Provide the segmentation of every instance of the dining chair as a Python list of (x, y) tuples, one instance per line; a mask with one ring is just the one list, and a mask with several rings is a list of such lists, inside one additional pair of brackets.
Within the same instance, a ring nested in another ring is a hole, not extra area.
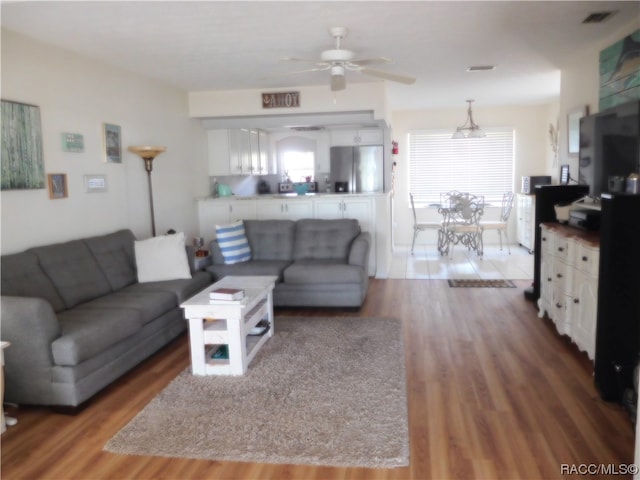
[(458, 244), (462, 244), (470, 250), (474, 250), (479, 256), (483, 256), (483, 246), (480, 225), (480, 220), (484, 211), (484, 197), (473, 195), (468, 193), (452, 192), (449, 196), (447, 203), (441, 209), (445, 219), (443, 227), (443, 233), (444, 241), (440, 250), (441, 254), (453, 253), (453, 247)]
[(413, 229), (413, 237), (411, 249), (411, 253), (413, 256), (415, 243), (417, 237), (420, 232), (427, 230), (440, 230), (442, 227), (442, 222), (418, 222), (416, 214), (413, 194), (409, 193), (414, 222)]
[(512, 208), (514, 200), (514, 196), (513, 192), (505, 192), (502, 198), (501, 211), (499, 220), (491, 221), (493, 220), (484, 220), (480, 221), (481, 235), (482, 236), (485, 230), (496, 230), (498, 233), (500, 241), (500, 250), (504, 249), (503, 248), (502, 234), (504, 233), (509, 255), (511, 253), (510, 249), (507, 224)]

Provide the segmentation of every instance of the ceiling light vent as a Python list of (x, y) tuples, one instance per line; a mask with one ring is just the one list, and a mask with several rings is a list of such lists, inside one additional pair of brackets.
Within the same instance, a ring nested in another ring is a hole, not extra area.
[(598, 12), (592, 13), (585, 18), (582, 23), (585, 24), (595, 23), (599, 23), (603, 22), (615, 13), (615, 11), (606, 11), (604, 12)]
[(295, 131), (316, 131), (321, 130), (324, 128), (321, 126), (293, 126), (289, 128)]
[(496, 67), (493, 65), (479, 65), (475, 66), (471, 66), (467, 68), (467, 72), (476, 72), (487, 71), (491, 71), (495, 70)]

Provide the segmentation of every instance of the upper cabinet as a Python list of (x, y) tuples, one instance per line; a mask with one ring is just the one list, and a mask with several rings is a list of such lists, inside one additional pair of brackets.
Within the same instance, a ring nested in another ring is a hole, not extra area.
[(373, 145), (382, 145), (384, 142), (383, 130), (379, 128), (372, 128), (370, 129), (361, 129), (357, 130), (347, 129), (337, 129), (331, 131), (331, 146), (350, 146)]
[(240, 175), (261, 175), (275, 173), (269, 150), (269, 143), (267, 133), (263, 131), (254, 129), (220, 129), (220, 130), (207, 130), (209, 171), (211, 176)]

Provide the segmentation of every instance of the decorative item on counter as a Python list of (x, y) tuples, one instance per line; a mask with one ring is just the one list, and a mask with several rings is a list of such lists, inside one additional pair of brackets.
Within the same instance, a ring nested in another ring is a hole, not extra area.
[(308, 192), (309, 188), (309, 185), (305, 183), (301, 184), (294, 184), (294, 189), (298, 196), (299, 195), (304, 195)]
[(223, 184), (218, 184), (217, 187), (217, 192), (219, 197), (227, 197), (232, 195), (232, 191), (229, 185)]
[(265, 180), (261, 180), (258, 184), (257, 189), (258, 193), (261, 194), (267, 194), (271, 192), (270, 186), (269, 185)]

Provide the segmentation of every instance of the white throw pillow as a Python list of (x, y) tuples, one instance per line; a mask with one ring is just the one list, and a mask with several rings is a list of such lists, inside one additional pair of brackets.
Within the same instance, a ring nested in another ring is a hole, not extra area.
[(216, 238), (226, 264), (232, 264), (251, 260), (251, 250), (246, 235), (243, 222), (238, 221), (228, 225), (216, 225)]
[(138, 281), (140, 283), (169, 280), (178, 279), (185, 279), (192, 278), (190, 271), (189, 264), (185, 248), (185, 239), (183, 231), (178, 233), (155, 237), (144, 240), (134, 242), (135, 253)]

